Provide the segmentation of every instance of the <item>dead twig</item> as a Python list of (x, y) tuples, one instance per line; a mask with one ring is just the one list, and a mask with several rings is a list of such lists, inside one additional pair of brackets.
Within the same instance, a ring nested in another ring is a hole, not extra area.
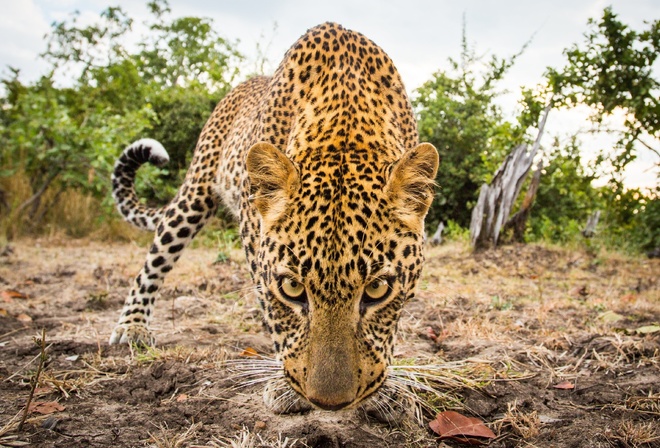
[(36, 374), (31, 378), (31, 387), (27, 402), (20, 422), (17, 428), (19, 432), (21, 431), (29, 413), (31, 403), (34, 396), (34, 393), (39, 381), (39, 377), (42, 371), (46, 361), (46, 330), (42, 329), (41, 339), (39, 340), (35, 338), (35, 342), (37, 342), (40, 346), (40, 360)]

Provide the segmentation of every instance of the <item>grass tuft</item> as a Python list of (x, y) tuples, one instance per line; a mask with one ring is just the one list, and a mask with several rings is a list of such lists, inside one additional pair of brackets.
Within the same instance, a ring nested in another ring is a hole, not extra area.
[(166, 423), (158, 426), (158, 431), (154, 433), (148, 432), (150, 438), (151, 446), (157, 448), (176, 448), (189, 447), (191, 441), (195, 439), (198, 431), (203, 425), (200, 423), (193, 423), (183, 432), (179, 432), (169, 429)]
[(308, 448), (309, 446), (303, 442), (297, 439), (292, 439), (283, 436), (279, 432), (276, 439), (265, 439), (259, 434), (253, 432), (244, 426), (241, 431), (233, 437), (216, 437), (210, 442), (209, 446), (213, 448)]
[(619, 446), (625, 448), (642, 448), (656, 446), (655, 443), (660, 441), (660, 434), (658, 431), (657, 422), (646, 422), (646, 423), (627, 421), (622, 421), (612, 429), (605, 430), (604, 437), (614, 446)]
[(497, 433), (501, 434), (505, 432), (511, 433), (515, 436), (521, 438), (526, 441), (536, 438), (540, 434), (541, 422), (537, 411), (524, 411), (518, 408), (518, 403), (515, 401), (511, 403), (507, 403), (507, 411), (504, 417), (494, 423)]

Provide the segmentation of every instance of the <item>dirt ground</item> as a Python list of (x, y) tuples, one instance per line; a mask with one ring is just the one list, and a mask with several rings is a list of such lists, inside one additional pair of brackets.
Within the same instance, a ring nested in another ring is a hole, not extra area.
[[(435, 412), (451, 409), (483, 420), (496, 434), (491, 447), (660, 447), (660, 261), (532, 245), (509, 246), (474, 256), (458, 243), (429, 249), (418, 295), (403, 311), (396, 354), (398, 362), (444, 366), (440, 377), (454, 379), (445, 383), (445, 401), (427, 395), (419, 399), (430, 403), (420, 424), (411, 418), (385, 424), (362, 410), (275, 415), (264, 407), (259, 386), (239, 388), (225, 360), (236, 358), (248, 347), (267, 354), (272, 350), (250, 292), (249, 278), (240, 250), (231, 251), (228, 261), (216, 264), (217, 251), (206, 248), (189, 249), (166, 281), (156, 314), (157, 349), (130, 352), (127, 346), (108, 346), (107, 341), (130, 283), (142, 263), (146, 249), (136, 244), (105, 244), (85, 240), (51, 239), (16, 241), (0, 257), (0, 446), (63, 447), (430, 447), (463, 446), (457, 440), (441, 440), (427, 428)], [(41, 359), (39, 341), (42, 329), (46, 329), (44, 365), (35, 387), (32, 410), (22, 428), (18, 428)]]

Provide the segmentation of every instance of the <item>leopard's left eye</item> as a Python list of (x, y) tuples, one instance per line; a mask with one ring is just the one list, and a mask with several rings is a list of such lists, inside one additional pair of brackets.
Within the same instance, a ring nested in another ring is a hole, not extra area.
[(280, 290), (285, 297), (291, 301), (303, 304), (307, 302), (306, 301), (305, 288), (303, 284), (291, 278), (287, 277), (283, 277), (280, 281)]
[(377, 279), (367, 284), (364, 290), (363, 302), (367, 304), (372, 304), (384, 300), (389, 294), (391, 290), (390, 284), (387, 279)]

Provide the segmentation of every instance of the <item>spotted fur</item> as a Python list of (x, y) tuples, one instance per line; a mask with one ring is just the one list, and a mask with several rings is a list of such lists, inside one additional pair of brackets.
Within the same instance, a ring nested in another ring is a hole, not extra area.
[[(402, 82), (390, 58), (365, 36), (329, 22), (308, 31), (293, 45), (272, 77), (256, 77), (238, 86), (219, 103), (201, 133), (187, 177), (175, 198), (162, 209), (147, 209), (138, 202), (131, 187), (138, 164), (163, 156), (155, 141), (139, 141), (127, 148), (116, 166), (113, 185), (119, 210), (128, 220), (147, 229), (157, 222), (155, 237), (142, 270), (138, 273), (110, 343), (134, 341), (154, 343), (148, 327), (158, 289), (186, 246), (223, 201), (239, 220), (240, 233), (258, 298), (287, 385), (304, 401), (328, 410), (354, 406), (378, 390), (386, 378), (400, 312), (405, 302), (413, 296), (423, 263), (423, 221), (432, 199), (438, 155), (430, 144), (419, 144), (415, 119)], [(266, 403), (277, 410), (277, 392), (266, 393)]]

